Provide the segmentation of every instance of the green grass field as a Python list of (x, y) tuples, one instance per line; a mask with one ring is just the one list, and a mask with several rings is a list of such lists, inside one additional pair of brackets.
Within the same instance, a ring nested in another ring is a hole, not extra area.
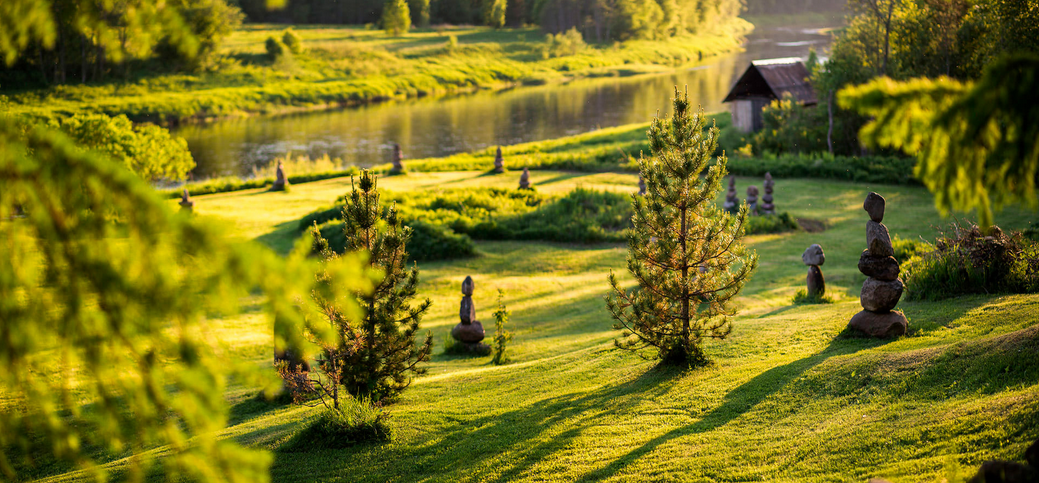
[[(420, 378), (390, 410), (393, 441), (344, 450), (293, 453), (276, 452), (318, 409), (270, 406), (251, 400), (257, 389), (240, 387), (228, 395), (233, 405), (228, 437), (276, 451), (273, 475), (276, 481), (859, 481), (875, 476), (898, 481), (938, 481), (945, 477), (969, 476), (981, 461), (993, 458), (1020, 460), (1025, 447), (1039, 435), (1039, 295), (965, 297), (941, 302), (900, 303), (911, 322), (910, 334), (892, 342), (837, 337), (858, 309), (857, 292), (864, 278), (855, 267), (864, 244), (866, 215), (860, 203), (870, 189), (888, 197), (887, 227), (897, 236), (933, 238), (943, 222), (934, 210), (931, 196), (925, 189), (778, 178), (775, 191), (777, 207), (796, 216), (825, 222), (826, 231), (749, 237), (762, 262), (739, 300), (741, 311), (730, 339), (706, 345), (715, 365), (690, 372), (664, 371), (635, 355), (613, 349), (611, 322), (602, 300), (609, 270), (624, 272), (625, 247), (480, 241), (480, 258), (422, 264), (420, 294), (435, 303), (423, 326), (434, 332), (438, 353), (457, 317), (460, 281), (468, 274), (475, 278), (477, 315), (488, 322), (498, 287), (504, 290), (513, 319), (512, 365), (491, 366), (488, 358), (470, 359), (435, 355), (428, 375)], [(348, 190), (349, 180), (335, 179), (294, 186), (288, 194), (248, 191), (196, 197), (196, 213), (220, 221), (241, 239), (257, 239), (283, 252), (291, 245), (297, 218)], [(235, 354), (269, 365), (270, 329), (258, 313), (220, 322), (216, 333)], [(439, 172), (384, 178), (379, 185), (389, 191), (475, 186), (516, 186), (518, 172), (492, 177), (476, 172)], [(837, 304), (794, 307), (789, 301), (806, 278), (799, 254), (811, 243), (820, 243), (827, 251), (826, 280)], [(635, 174), (536, 171), (531, 179), (542, 192), (562, 193), (575, 187), (635, 191)], [(1033, 213), (1007, 209), (997, 220), (1004, 228), (1025, 228), (1036, 218)], [(740, 189), (758, 179), (739, 178)]]
[[(577, 54), (546, 58), (542, 53), (545, 35), (535, 28), (493, 30), (485, 27), (445, 27), (417, 29), (399, 37), (358, 26), (294, 26), (307, 52), (279, 62), (268, 59), (263, 42), (270, 36), (281, 38), (285, 26), (248, 24), (235, 32), (221, 45), (218, 61), (211, 71), (195, 74), (169, 74), (158, 63), (141, 65), (129, 79), (114, 78), (103, 84), (55, 87), (25, 92), (2, 92), (10, 97), (9, 112), (49, 117), (81, 112), (100, 112), (112, 115), (125, 114), (137, 121), (175, 121), (324, 108), (397, 98), (416, 97), (462, 91), (559, 82), (576, 78), (634, 75), (663, 72), (698, 63), (704, 58), (738, 50), (741, 37), (752, 29), (751, 25), (740, 18), (716, 27), (714, 32), (656, 41), (632, 41), (615, 44), (592, 45)], [(449, 36), (457, 38), (457, 47), (449, 47)]]

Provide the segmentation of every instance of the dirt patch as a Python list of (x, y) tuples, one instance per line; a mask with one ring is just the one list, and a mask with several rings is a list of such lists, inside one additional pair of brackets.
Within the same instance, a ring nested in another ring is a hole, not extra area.
[(814, 233), (821, 232), (826, 230), (826, 226), (825, 222), (818, 220), (803, 218), (797, 218), (796, 221), (801, 228), (805, 231), (810, 233)]

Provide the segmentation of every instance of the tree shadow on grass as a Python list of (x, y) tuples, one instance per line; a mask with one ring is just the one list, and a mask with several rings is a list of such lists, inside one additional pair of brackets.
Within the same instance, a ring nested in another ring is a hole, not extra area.
[(298, 229), (299, 225), (299, 220), (292, 220), (280, 223), (271, 231), (255, 238), (256, 241), (270, 248), (281, 255), (287, 255), (292, 249), (296, 241), (301, 235)]

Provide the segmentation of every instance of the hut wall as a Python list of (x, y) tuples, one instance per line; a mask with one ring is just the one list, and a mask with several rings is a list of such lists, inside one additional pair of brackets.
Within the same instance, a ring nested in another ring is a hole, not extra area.
[[(754, 123), (755, 113), (753, 109), (753, 101), (748, 99), (730, 101), (730, 107), (733, 125), (742, 132), (747, 133), (754, 131)], [(760, 125), (760, 112), (757, 113), (758, 123)]]

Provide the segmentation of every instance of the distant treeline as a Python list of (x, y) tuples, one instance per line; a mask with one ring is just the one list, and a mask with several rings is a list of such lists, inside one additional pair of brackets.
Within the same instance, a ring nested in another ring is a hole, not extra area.
[(819, 13), (832, 13), (845, 11), (847, 6), (847, 0), (746, 0), (745, 14), (751, 15), (790, 14)]
[[(742, 6), (740, 0), (507, 0), (505, 24), (509, 26), (540, 25), (547, 33), (560, 33), (575, 28), (589, 41), (666, 38), (680, 33), (709, 31), (724, 24), (738, 15)], [(284, 9), (268, 10), (264, 0), (239, 0), (239, 5), (249, 22), (265, 22), (339, 24), (378, 24), (382, 16), (384, 0), (289, 0)], [(429, 20), (430, 24), (481, 25), (486, 23), (484, 13), (492, 0), (408, 0), (411, 12), (423, 11), (422, 2), (428, 1)], [(413, 13), (412, 24), (421, 25)]]

